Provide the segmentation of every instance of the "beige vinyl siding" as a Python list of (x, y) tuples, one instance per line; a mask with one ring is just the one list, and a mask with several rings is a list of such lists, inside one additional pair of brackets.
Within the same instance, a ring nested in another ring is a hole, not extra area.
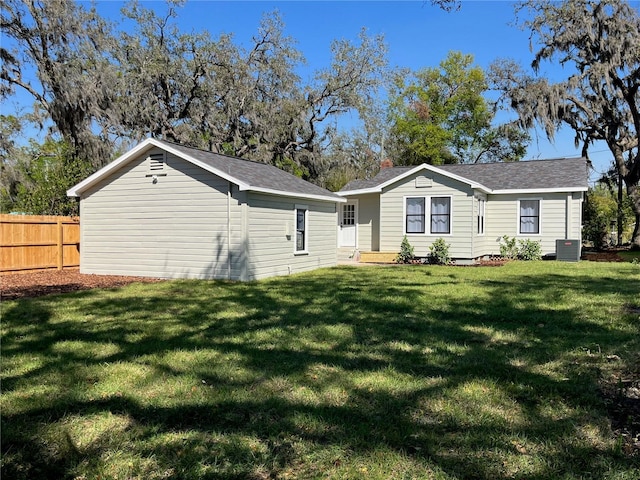
[[(451, 234), (428, 234), (430, 222), (427, 214), (427, 234), (407, 234), (407, 238), (412, 245), (417, 256), (425, 256), (429, 254), (429, 246), (438, 238), (442, 237), (450, 247), (450, 253), (453, 258), (472, 258), (472, 235), (474, 226), (473, 213), (473, 191), (469, 185), (432, 172), (419, 172), (418, 174), (408, 177), (385, 188), (380, 197), (380, 251), (394, 252), (399, 250), (404, 233), (405, 214), (404, 205), (406, 197), (427, 197), (427, 203), (430, 197), (436, 197), (447, 196), (451, 197)], [(416, 187), (416, 180), (418, 176), (427, 176), (432, 179), (431, 186), (425, 187)]]
[[(81, 272), (87, 273), (175, 278), (242, 278), (246, 273), (246, 241), (243, 231), (243, 212), (246, 207), (238, 200), (246, 195), (235, 188), (228, 208), (228, 195), (229, 183), (177, 157), (167, 155), (165, 167), (155, 183), (150, 175), (147, 158), (149, 154), (145, 154), (126, 165), (83, 194), (81, 201)], [(231, 208), (231, 230), (229, 239), (227, 210)], [(227, 267), (231, 257), (231, 273)], [(148, 153), (161, 153), (160, 149)], [(227, 248), (231, 239), (231, 251)]]
[[(283, 197), (264, 194), (248, 193), (249, 206), (248, 223), (249, 254), (248, 275), (250, 279), (256, 279), (305, 271), (317, 268), (335, 266), (337, 262), (337, 216), (335, 203)], [(294, 253), (295, 231), (295, 206), (307, 206), (307, 253), (299, 254)]]
[[(491, 221), (488, 217), (487, 197), (482, 193), (476, 193), (475, 197), (473, 200), (473, 225), (472, 229), (473, 235), (473, 251), (472, 258), (478, 258), (490, 254), (489, 241), (489, 236), (487, 232), (488, 223)], [(478, 211), (479, 207), (478, 198), (485, 199), (485, 205), (484, 228), (484, 234), (478, 234)]]
[[(487, 254), (499, 254), (499, 245), (501, 237), (505, 235), (519, 239), (529, 239), (541, 242), (542, 255), (555, 255), (555, 240), (567, 238), (567, 233), (578, 234), (580, 226), (580, 216), (577, 205), (579, 200), (570, 201), (571, 211), (570, 233), (566, 231), (567, 221), (567, 193), (545, 193), (543, 194), (524, 194), (490, 195), (487, 204), (487, 219), (486, 234), (490, 240)], [(518, 234), (518, 216), (519, 200), (527, 200), (529, 199), (540, 199), (540, 234)]]
[(571, 211), (570, 218), (571, 220), (567, 237), (569, 239), (576, 239), (582, 241), (582, 201), (583, 196), (582, 192), (575, 192), (568, 195)]
[(357, 236), (358, 248), (361, 251), (379, 251), (380, 240), (379, 215), (379, 207), (380, 203), (378, 194), (367, 194), (348, 198), (358, 200)]

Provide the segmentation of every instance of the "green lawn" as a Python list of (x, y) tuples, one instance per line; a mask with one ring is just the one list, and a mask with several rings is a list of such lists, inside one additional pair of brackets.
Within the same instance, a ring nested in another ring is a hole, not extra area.
[(626, 261), (630, 262), (637, 261), (635, 262), (640, 262), (640, 251), (621, 251), (617, 254)]
[(403, 478), (444, 479), (639, 479), (640, 459), (624, 454), (621, 441), (613, 436), (599, 388), (599, 378), (622, 368), (640, 352), (640, 266), (628, 263), (513, 262), (501, 267), (343, 267), (248, 284), (196, 281), (176, 281), (90, 291), (2, 303), (2, 479), (132, 479)]

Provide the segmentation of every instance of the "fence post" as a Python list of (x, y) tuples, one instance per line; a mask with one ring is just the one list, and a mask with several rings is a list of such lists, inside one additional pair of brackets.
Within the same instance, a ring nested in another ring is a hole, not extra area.
[(57, 249), (58, 247), (57, 256), (57, 267), (59, 271), (63, 270), (64, 264), (63, 252), (64, 250), (64, 240), (63, 242), (64, 230), (63, 223), (61, 218), (57, 218), (57, 223), (58, 232), (57, 239)]

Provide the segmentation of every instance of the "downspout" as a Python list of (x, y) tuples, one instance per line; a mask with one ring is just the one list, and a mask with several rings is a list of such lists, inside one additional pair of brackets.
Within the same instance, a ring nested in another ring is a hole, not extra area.
[(231, 202), (232, 194), (231, 190), (232, 188), (232, 184), (229, 180), (228, 184), (227, 205), (227, 270), (228, 280), (231, 280)]

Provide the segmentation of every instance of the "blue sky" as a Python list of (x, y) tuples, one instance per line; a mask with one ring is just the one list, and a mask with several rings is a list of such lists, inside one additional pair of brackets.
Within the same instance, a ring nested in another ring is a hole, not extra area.
[[(214, 38), (221, 33), (233, 33), (237, 43), (248, 43), (257, 30), (263, 14), (277, 10), (283, 19), (286, 34), (297, 41), (297, 47), (307, 59), (307, 69), (301, 73), (303, 77), (329, 64), (331, 41), (335, 39), (356, 39), (363, 26), (371, 34), (383, 34), (388, 45), (390, 65), (409, 68), (413, 70), (436, 66), (453, 50), (473, 54), (478, 65), (486, 69), (496, 58), (512, 58), (525, 65), (530, 64), (533, 54), (530, 50), (529, 34), (513, 25), (515, 18), (512, 1), (463, 1), (459, 11), (445, 12), (424, 1), (231, 1), (191, 0), (179, 10), (177, 22), (183, 32), (208, 30)], [(571, 130), (560, 131), (551, 145), (541, 131), (533, 135), (527, 158), (551, 158), (580, 155), (580, 149), (575, 147)], [(611, 164), (611, 155), (605, 146), (596, 145), (589, 152), (597, 172), (605, 170)], [(120, 9), (125, 2), (98, 0), (97, 5), (100, 14), (115, 21), (120, 19)], [(561, 66), (545, 63), (540, 73), (551, 78), (562, 78)], [(165, 11), (164, 1), (143, 1), (146, 7)], [(640, 6), (640, 1), (631, 2)], [(125, 23), (119, 28), (127, 28)]]

